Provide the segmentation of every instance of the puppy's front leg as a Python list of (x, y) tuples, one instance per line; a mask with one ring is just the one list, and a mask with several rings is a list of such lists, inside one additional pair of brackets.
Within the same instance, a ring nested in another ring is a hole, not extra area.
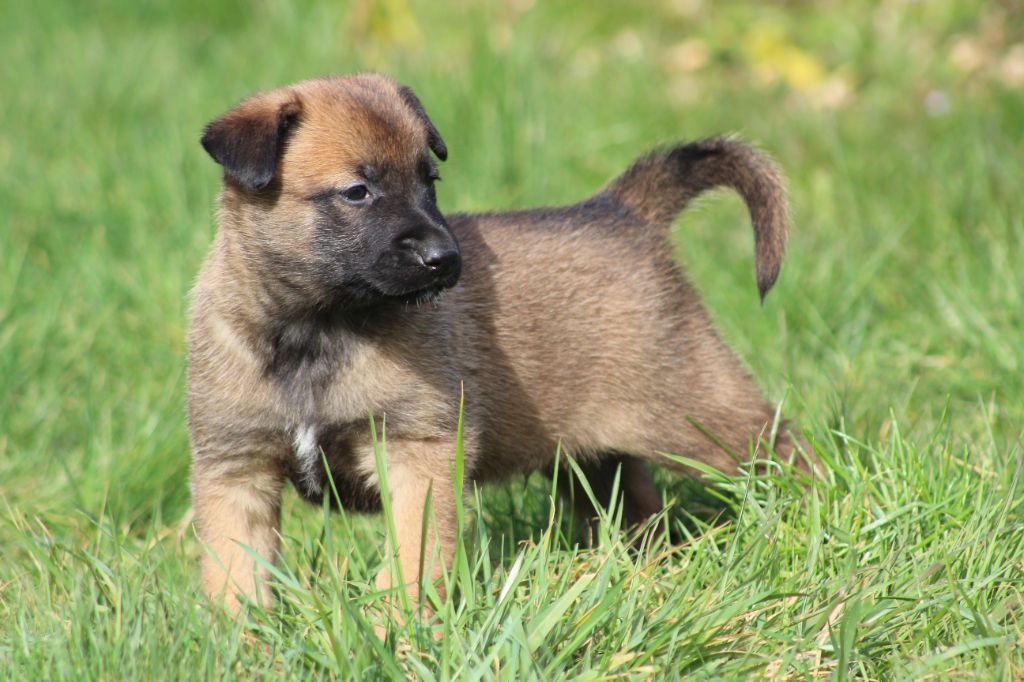
[(250, 548), (269, 563), (274, 561), (278, 546), (280, 522), (280, 506), (283, 474), (276, 462), (262, 458), (234, 457), (225, 459), (197, 459), (193, 465), (192, 492), (198, 535), (205, 545), (202, 566), (204, 590), (210, 598), (222, 601), (231, 611), (239, 608), (238, 594), (267, 606), (269, 602), (268, 570), (257, 563), (245, 547)]
[[(457, 524), (456, 499), (451, 464), (455, 449), (454, 443), (429, 442), (396, 443), (388, 442), (387, 482), (395, 533), (395, 548), (401, 573), (401, 580), (386, 567), (378, 574), (376, 583), (379, 588), (388, 589), (403, 584), (415, 605), (420, 598), (420, 570), (437, 585), (446, 567), (451, 568), (456, 546)], [(424, 518), (427, 531), (424, 538)]]

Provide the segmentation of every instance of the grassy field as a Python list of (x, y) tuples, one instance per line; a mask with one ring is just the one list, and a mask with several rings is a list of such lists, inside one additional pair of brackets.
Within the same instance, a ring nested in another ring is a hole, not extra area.
[[(256, 679), (286, 677), (473, 679), (745, 678), (1024, 679), (1024, 273), (1024, 14), (1014, 2), (835, 2), (819, 13), (809, 3), (746, 4), (688, 0), (631, 3), (421, 2), (53, 2), (4, 2), (0, 38), (0, 679)], [(732, 132), (772, 153), (789, 175), (793, 218), (791, 249), (778, 286), (761, 307), (754, 288), (750, 229), (741, 202), (726, 194), (701, 201), (673, 230), (679, 254), (722, 330), (767, 392), (801, 425), (826, 464), (827, 477), (807, 490), (783, 474), (698, 484), (663, 477), (670, 518), (688, 537), (676, 548), (659, 540), (639, 554), (606, 525), (588, 548), (542, 475), (478, 492), (451, 598), (442, 610), (440, 642), (416, 627), (395, 628), (385, 643), (370, 635), (381, 606), (371, 582), (381, 563), (381, 519), (327, 515), (287, 495), (278, 606), (234, 620), (209, 611), (201, 597), (187, 486), (189, 455), (183, 404), (187, 292), (214, 232), (213, 211), (220, 171), (196, 143), (203, 124), (252, 91), (322, 73), (385, 70), (415, 88), (449, 144), (439, 202), (448, 211), (570, 202), (589, 194), (650, 145)]]

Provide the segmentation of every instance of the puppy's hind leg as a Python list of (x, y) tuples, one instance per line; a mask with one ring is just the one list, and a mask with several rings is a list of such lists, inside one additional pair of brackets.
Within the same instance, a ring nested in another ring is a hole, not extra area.
[(651, 458), (672, 469), (691, 475), (700, 473), (663, 453), (678, 455), (695, 460), (729, 475), (738, 474), (740, 464), (753, 463), (755, 471), (764, 473), (771, 449), (777, 462), (790, 462), (797, 469), (814, 474), (819, 466), (813, 450), (798, 432), (792, 429), (786, 419), (778, 419), (775, 409), (752, 390), (730, 404), (711, 402), (680, 409), (681, 418), (672, 421), (666, 420), (667, 427), (647, 444), (653, 452)]

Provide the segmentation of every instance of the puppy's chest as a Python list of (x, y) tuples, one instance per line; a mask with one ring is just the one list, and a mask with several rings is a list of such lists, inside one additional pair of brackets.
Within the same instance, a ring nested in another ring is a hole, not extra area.
[(380, 349), (342, 331), (313, 327), (284, 330), (274, 342), (272, 355), (265, 372), (276, 389), (280, 405), (292, 424), (328, 424), (366, 418), (370, 410), (393, 397), (394, 387), (387, 370), (390, 363)]
[(359, 334), (346, 330), (312, 326), (288, 330), (279, 335), (265, 375), (276, 388), (279, 412), (290, 430), (312, 425), (321, 435), (329, 425), (368, 424), (369, 416), (386, 417), (389, 434), (417, 437), (434, 436), (437, 428), (453, 420), (457, 413), (459, 382), (450, 359), (444, 352), (444, 345), (427, 335), (417, 336), (396, 330), (392, 333)]
[(437, 382), (425, 379), (405, 357), (386, 347), (350, 338), (325, 336), (304, 344), (300, 352), (279, 355), (269, 366), (268, 373), (277, 391), (284, 435), (290, 451), (285, 458), (288, 476), (302, 497), (319, 505), (326, 494), (332, 505), (339, 501), (345, 509), (357, 511), (376, 511), (380, 504), (377, 486), (370, 420), (375, 419), (379, 435), (386, 423), (387, 436), (430, 437), (444, 421), (439, 405)]
[(326, 495), (331, 507), (340, 506), (348, 511), (373, 512), (380, 510), (380, 497), (371, 462), (372, 451), (357, 445), (363, 439), (357, 427), (341, 425), (324, 425), (308, 422), (292, 428), (292, 456), (286, 459), (286, 472), (300, 496), (313, 504), (322, 504)]

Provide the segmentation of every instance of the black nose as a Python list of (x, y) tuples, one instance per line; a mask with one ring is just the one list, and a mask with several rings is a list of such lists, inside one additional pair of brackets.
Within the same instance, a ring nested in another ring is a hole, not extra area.
[(431, 269), (437, 276), (443, 278), (451, 275), (457, 270), (460, 264), (460, 256), (458, 251), (450, 248), (440, 247), (432, 247), (425, 250), (421, 255), (424, 265)]

